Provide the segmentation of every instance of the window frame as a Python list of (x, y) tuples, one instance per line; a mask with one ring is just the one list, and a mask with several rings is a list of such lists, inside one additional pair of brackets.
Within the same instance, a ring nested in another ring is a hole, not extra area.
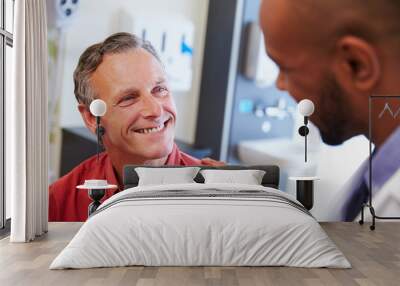
[[(6, 54), (7, 46), (13, 49), (13, 34), (6, 30), (6, 26), (7, 16), (13, 18), (14, 15), (10, 15), (6, 15), (6, 0), (0, 0), (1, 10), (0, 33), (0, 63), (3, 63), (0, 67), (0, 119), (1, 117), (0, 126), (0, 237), (6, 235), (10, 230), (10, 219), (6, 219), (6, 200), (5, 177), (5, 130), (6, 126), (5, 119), (5, 106), (6, 84), (6, 65), (7, 59)], [(15, 0), (11, 0), (13, 5), (12, 12), (14, 14)]]

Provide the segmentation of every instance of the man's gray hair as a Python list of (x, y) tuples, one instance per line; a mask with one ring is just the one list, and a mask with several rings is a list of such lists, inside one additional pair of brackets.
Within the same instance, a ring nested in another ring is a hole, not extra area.
[(95, 99), (95, 93), (90, 83), (91, 76), (102, 62), (105, 54), (115, 54), (125, 52), (131, 49), (135, 49), (142, 48), (151, 54), (162, 64), (160, 59), (156, 51), (150, 42), (144, 40), (130, 33), (117, 33), (108, 37), (102, 42), (93, 45), (87, 48), (80, 57), (78, 64), (73, 74), (74, 82), (74, 93), (78, 102), (90, 106), (91, 101)]

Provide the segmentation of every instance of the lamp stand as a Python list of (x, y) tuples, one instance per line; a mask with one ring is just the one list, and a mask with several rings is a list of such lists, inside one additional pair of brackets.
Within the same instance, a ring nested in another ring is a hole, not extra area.
[(89, 205), (88, 210), (88, 217), (90, 217), (92, 213), (94, 213), (101, 204), (100, 200), (104, 197), (106, 190), (104, 189), (89, 189), (88, 192), (89, 197), (94, 201)]

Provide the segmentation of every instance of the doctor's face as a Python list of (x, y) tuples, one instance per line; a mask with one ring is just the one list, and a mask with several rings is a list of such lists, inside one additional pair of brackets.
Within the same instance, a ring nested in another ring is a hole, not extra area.
[(318, 27), (310, 30), (301, 17), (296, 15), (290, 5), (292, 1), (280, 0), (263, 0), (260, 10), (260, 23), (264, 34), (266, 50), (269, 56), (279, 66), (280, 72), (276, 84), (277, 88), (288, 92), (298, 102), (304, 99), (311, 99), (315, 105), (315, 112), (311, 117), (311, 121), (320, 129), (322, 140), (326, 143), (332, 145), (338, 145), (352, 136), (351, 119), (347, 118), (350, 112), (346, 111), (348, 97), (337, 81), (330, 68), (332, 59), (327, 50), (321, 47), (321, 43), (316, 42), (316, 33), (321, 32)]
[(126, 154), (139, 160), (146, 160), (162, 158), (171, 153), (174, 142), (174, 132), (176, 117), (176, 109), (167, 81), (165, 72), (159, 61), (153, 55), (141, 48), (115, 54), (105, 55), (102, 62), (91, 77), (91, 85), (98, 97), (107, 103), (107, 111), (101, 122), (106, 131), (103, 137), (104, 146), (108, 152)]

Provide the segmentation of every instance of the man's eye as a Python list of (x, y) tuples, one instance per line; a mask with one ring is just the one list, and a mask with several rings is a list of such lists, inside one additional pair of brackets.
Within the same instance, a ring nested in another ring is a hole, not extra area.
[(153, 92), (157, 94), (157, 95), (164, 96), (168, 95), (169, 94), (169, 90), (166, 87), (158, 86), (154, 88)]
[(131, 96), (126, 96), (119, 100), (117, 104), (118, 106), (122, 107), (126, 107), (131, 105), (135, 102), (136, 98), (134, 96), (130, 95)]

